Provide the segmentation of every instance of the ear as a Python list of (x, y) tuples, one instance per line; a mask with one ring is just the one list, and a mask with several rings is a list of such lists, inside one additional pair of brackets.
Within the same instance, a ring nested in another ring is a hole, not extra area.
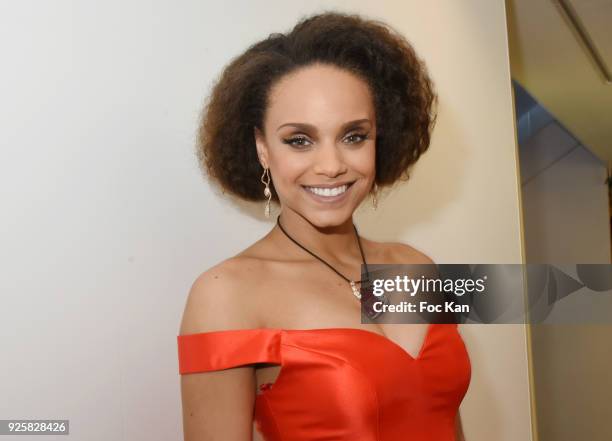
[(265, 135), (256, 127), (254, 127), (254, 135), (258, 157), (262, 167), (267, 168), (269, 167), (268, 155), (268, 151), (267, 146), (265, 140)]

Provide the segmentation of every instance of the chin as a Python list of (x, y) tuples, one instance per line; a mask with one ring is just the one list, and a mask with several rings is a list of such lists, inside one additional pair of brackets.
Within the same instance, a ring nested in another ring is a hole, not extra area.
[(304, 212), (304, 217), (309, 220), (309, 222), (318, 227), (322, 228), (339, 226), (345, 223), (353, 217), (354, 210), (343, 209), (329, 210), (320, 209), (322, 210), (312, 210), (310, 209)]

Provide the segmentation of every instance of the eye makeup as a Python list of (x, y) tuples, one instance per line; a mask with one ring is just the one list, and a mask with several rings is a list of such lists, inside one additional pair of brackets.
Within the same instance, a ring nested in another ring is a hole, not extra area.
[[(311, 141), (306, 136), (302, 135), (298, 135), (291, 137), (282, 139), (282, 143), (301, 148), (308, 145), (303, 143)], [(367, 139), (369, 139), (369, 133), (354, 132), (347, 135), (344, 139), (348, 139), (352, 138), (356, 140), (347, 143), (350, 144), (359, 144), (363, 142)]]
[(303, 142), (308, 142), (308, 138), (304, 136), (295, 136), (293, 137), (287, 138), (282, 140), (282, 142), (291, 146), (301, 148), (308, 146)]
[(369, 133), (352, 133), (348, 135), (347, 134), (347, 138), (356, 137), (357, 139), (358, 140), (351, 143), (352, 144), (358, 144), (366, 140), (367, 139), (369, 139)]

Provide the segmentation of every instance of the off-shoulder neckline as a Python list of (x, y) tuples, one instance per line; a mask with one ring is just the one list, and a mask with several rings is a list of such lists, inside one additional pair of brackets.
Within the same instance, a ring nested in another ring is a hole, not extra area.
[(183, 334), (176, 337), (183, 338), (198, 336), (212, 335), (217, 334), (259, 332), (274, 332), (294, 334), (305, 333), (330, 332), (352, 332), (363, 333), (363, 335), (370, 335), (394, 347), (399, 350), (412, 361), (418, 361), (423, 355), (425, 349), (429, 342), (431, 334), (433, 330), (433, 323), (428, 323), (424, 339), (416, 356), (413, 356), (398, 343), (383, 334), (363, 328), (347, 327), (331, 327), (319, 328), (297, 329), (265, 327), (255, 328), (232, 329), (208, 331), (188, 334)]

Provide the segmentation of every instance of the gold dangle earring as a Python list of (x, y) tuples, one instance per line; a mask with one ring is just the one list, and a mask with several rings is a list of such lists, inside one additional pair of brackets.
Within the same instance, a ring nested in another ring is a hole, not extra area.
[[(267, 167), (264, 167), (264, 171), (261, 178), (261, 182), (265, 185), (264, 191), (264, 195), (267, 199), (264, 212), (267, 219), (268, 218), (270, 217), (270, 208), (271, 192), (269, 184), (270, 184), (270, 177), (269, 172)], [(264, 180), (264, 177), (266, 177), (266, 180)]]
[(372, 202), (373, 210), (375, 210), (377, 209), (378, 201), (377, 195), (378, 191), (378, 187), (376, 183), (374, 183), (372, 194)]

